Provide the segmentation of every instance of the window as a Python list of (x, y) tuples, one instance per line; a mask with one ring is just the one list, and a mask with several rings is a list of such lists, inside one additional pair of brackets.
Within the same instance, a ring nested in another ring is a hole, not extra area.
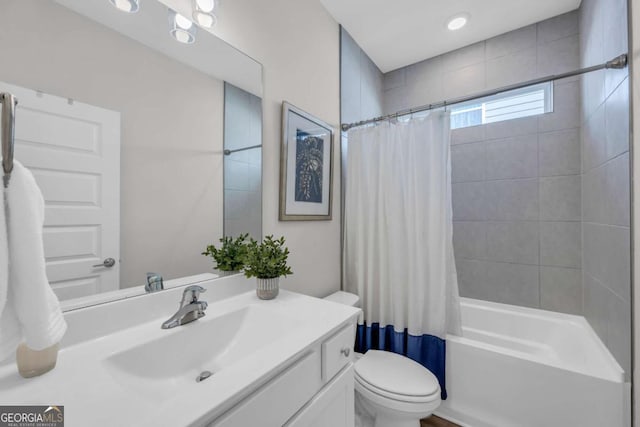
[(553, 87), (553, 82), (547, 82), (537, 85), (501, 93), (496, 95), (453, 105), (451, 109), (451, 129), (474, 126), (547, 113), (552, 111)]

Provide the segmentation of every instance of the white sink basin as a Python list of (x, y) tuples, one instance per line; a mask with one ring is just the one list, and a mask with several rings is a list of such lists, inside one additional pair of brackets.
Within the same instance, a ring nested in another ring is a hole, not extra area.
[[(134, 383), (166, 381), (177, 382), (186, 381), (195, 383), (196, 377), (204, 371), (210, 371), (213, 375), (206, 381), (212, 381), (216, 373), (281, 338), (295, 327), (295, 321), (271, 309), (253, 305), (248, 306), (216, 317), (210, 313), (198, 320), (169, 330), (162, 330), (156, 338), (110, 356), (105, 360), (121, 379), (127, 381), (127, 377)], [(156, 327), (160, 331), (160, 322)], [(124, 378), (118, 374), (125, 374)]]

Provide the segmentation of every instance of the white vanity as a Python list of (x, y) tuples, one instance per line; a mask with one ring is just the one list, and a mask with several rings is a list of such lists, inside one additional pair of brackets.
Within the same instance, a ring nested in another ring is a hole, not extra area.
[(255, 295), (254, 282), (238, 275), (199, 283), (206, 291), (200, 298), (209, 303), (205, 317), (191, 323), (170, 329), (161, 329), (161, 324), (174, 313), (182, 295), (182, 287), (65, 313), (69, 328), (59, 355), (58, 367), (43, 376), (27, 380), (20, 377), (13, 363), (0, 366), (0, 401), (6, 404), (64, 405), (66, 426), (103, 426), (124, 425), (147, 426), (352, 426), (354, 422), (353, 347), (358, 309), (285, 291), (272, 301), (261, 301)]

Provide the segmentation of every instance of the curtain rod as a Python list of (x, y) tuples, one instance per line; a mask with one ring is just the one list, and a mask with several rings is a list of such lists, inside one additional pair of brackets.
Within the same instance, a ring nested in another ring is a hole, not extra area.
[(228, 149), (223, 150), (224, 155), (229, 155), (233, 153), (262, 147), (262, 145), (260, 144), (258, 145), (250, 146), (232, 150)]
[(494, 89), (467, 96), (452, 99), (429, 104), (409, 109), (401, 110), (394, 113), (353, 123), (343, 124), (341, 126), (342, 131), (347, 131), (352, 128), (395, 118), (402, 116), (425, 111), (450, 105), (490, 96), (513, 90), (527, 87), (546, 82), (562, 79), (604, 69), (621, 69), (626, 67), (628, 62), (627, 54), (622, 54), (602, 64), (601, 64), (559, 74), (552, 75)]

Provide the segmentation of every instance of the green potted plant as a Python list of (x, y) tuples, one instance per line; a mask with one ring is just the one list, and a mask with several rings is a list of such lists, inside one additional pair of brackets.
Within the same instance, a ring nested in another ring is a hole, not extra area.
[(212, 257), (216, 264), (214, 268), (223, 276), (234, 274), (242, 270), (247, 252), (247, 244), (246, 240), (249, 234), (242, 234), (234, 239), (226, 235), (220, 239), (221, 245), (219, 249), (212, 245), (208, 245), (202, 255), (208, 256)]
[(247, 278), (256, 277), (257, 281), (257, 286), (256, 291), (258, 298), (267, 300), (275, 298), (278, 294), (279, 290), (279, 277), (293, 274), (291, 269), (287, 264), (289, 252), (288, 248), (284, 246), (285, 241), (284, 236), (274, 240), (272, 234), (265, 237), (261, 243), (253, 239), (249, 242), (245, 259), (244, 273)]

